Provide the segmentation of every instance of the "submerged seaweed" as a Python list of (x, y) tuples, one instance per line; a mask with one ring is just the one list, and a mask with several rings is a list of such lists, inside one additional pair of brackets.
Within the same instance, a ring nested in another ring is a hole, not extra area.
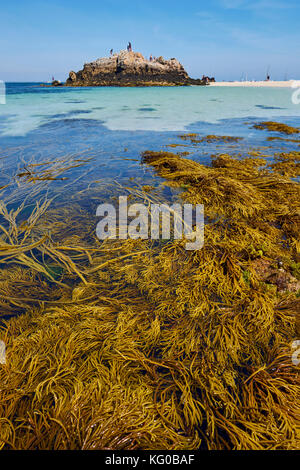
[(186, 141), (187, 140), (191, 140), (189, 141), (196, 144), (205, 142), (208, 143), (214, 143), (219, 142), (228, 143), (237, 142), (243, 139), (242, 137), (231, 136), (209, 135), (202, 137), (198, 136), (198, 134), (194, 133), (187, 133), (189, 134), (184, 134), (179, 136), (182, 140)]
[[(207, 219), (204, 249), (188, 253), (183, 241), (119, 240), (97, 241), (93, 214), (79, 202), (87, 193), (79, 193), (71, 205), (54, 206), (46, 196), (18, 223), (18, 216), (26, 209), (24, 205), (11, 210), (3, 200), (0, 207), (3, 221), (0, 226), (0, 313), (5, 316), (0, 334), (7, 347), (7, 363), (0, 366), (0, 447), (10, 449), (300, 449), (299, 418), (300, 392), (299, 369), (291, 362), (291, 343), (299, 334), (299, 298), (288, 282), (298, 283), (300, 243), (299, 183), (290, 178), (295, 176), (298, 154), (280, 154), (270, 166), (261, 156), (238, 159), (226, 154), (213, 156), (211, 166), (206, 166), (173, 153), (148, 151), (143, 154), (143, 163), (153, 168), (170, 188), (177, 188), (184, 202), (204, 204)], [(150, 203), (153, 187), (127, 188), (132, 197)], [(277, 274), (279, 265), (287, 282), (284, 288), (272, 274)], [(97, 186), (88, 194), (97, 199)]]

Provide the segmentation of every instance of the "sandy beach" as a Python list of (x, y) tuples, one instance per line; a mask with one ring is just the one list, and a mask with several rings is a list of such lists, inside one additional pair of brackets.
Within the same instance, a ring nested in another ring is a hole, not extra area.
[(278, 81), (268, 81), (264, 80), (266, 81), (236, 81), (228, 82), (224, 81), (220, 82), (212, 82), (211, 81), (210, 86), (220, 86), (235, 87), (239, 86), (246, 87), (274, 87), (291, 88), (289, 87), (295, 88), (300, 86), (300, 80)]

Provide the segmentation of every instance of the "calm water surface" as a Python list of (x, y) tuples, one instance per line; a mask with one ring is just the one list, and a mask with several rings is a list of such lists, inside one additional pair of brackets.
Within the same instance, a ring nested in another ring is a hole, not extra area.
[[(148, 184), (150, 179), (155, 184), (159, 179), (153, 177), (152, 171), (140, 164), (140, 155), (143, 150), (191, 151), (190, 158), (206, 163), (210, 162), (210, 155), (223, 152), (243, 155), (250, 149), (262, 149), (269, 156), (280, 150), (296, 149), (294, 143), (275, 141), (271, 142), (266, 140), (270, 133), (253, 129), (253, 124), (265, 120), (275, 120), (296, 126), (300, 126), (300, 105), (292, 104), (293, 89), (275, 88), (181, 87), (127, 88), (49, 88), (33, 83), (7, 84), (7, 104), (0, 106), (0, 187), (13, 181), (18, 184), (18, 196), (30, 195), (34, 184), (50, 186), (53, 193), (68, 194), (83, 189), (95, 181), (127, 184), (134, 178), (141, 183)], [(188, 150), (179, 135), (186, 132), (195, 132), (203, 136), (210, 134), (244, 137), (240, 144), (226, 143), (204, 143)], [(6, 194), (16, 187), (11, 184), (6, 190)], [(182, 144), (174, 150), (168, 144)], [(37, 175), (39, 179), (32, 181), (30, 174)], [(52, 169), (49, 174), (45, 169), (50, 165)]]

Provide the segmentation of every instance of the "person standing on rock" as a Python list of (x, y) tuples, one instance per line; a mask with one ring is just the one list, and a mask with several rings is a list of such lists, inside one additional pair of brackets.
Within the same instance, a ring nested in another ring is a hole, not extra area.
[(127, 47), (127, 51), (130, 52), (132, 51), (132, 47), (131, 42), (129, 42)]
[(151, 63), (153, 59), (152, 55), (151, 54), (149, 60)]
[(112, 57), (113, 53), (113, 49), (110, 50), (110, 54)]

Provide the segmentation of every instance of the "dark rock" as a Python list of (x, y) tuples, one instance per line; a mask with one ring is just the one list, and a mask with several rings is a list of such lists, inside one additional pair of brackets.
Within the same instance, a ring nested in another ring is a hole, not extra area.
[(260, 258), (262, 259), (256, 259), (252, 261), (252, 265), (259, 279), (264, 282), (274, 285), (277, 287), (278, 292), (298, 292), (300, 288), (300, 281), (294, 277), (291, 273), (283, 268), (281, 260), (277, 261), (277, 266), (279, 267), (274, 267), (274, 262), (266, 259)]

